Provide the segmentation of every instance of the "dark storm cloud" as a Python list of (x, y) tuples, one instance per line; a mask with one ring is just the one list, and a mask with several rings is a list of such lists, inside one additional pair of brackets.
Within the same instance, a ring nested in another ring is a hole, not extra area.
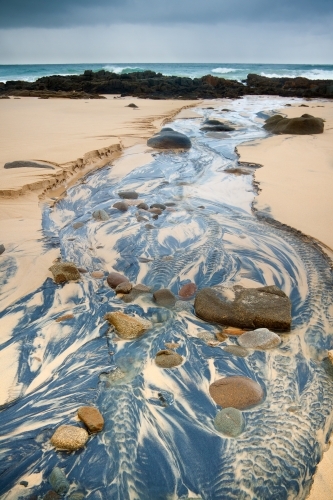
[(250, 22), (286, 22), (323, 21), (333, 14), (333, 0), (191, 0), (45, 0), (0, 0), (0, 28), (37, 27), (67, 27), (100, 24), (132, 23), (136, 24), (205, 23)]

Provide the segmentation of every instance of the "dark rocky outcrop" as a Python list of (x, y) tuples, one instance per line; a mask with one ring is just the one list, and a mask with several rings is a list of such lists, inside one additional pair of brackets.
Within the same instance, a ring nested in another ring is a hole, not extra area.
[(20, 168), (36, 168), (51, 169), (55, 170), (54, 166), (47, 164), (41, 164), (36, 162), (30, 161), (23, 161), (17, 160), (19, 161), (15, 161), (7, 163), (4, 166), (5, 169)]
[(211, 288), (206, 288), (199, 291), (196, 296), (194, 305), (197, 316), (207, 321), (227, 325), (243, 328), (267, 328), (271, 330), (288, 331), (291, 325), (291, 304), (289, 299), (282, 290), (275, 286), (270, 286), (246, 289), (240, 286), (234, 286), (235, 298), (233, 301), (226, 299), (223, 293)]
[(147, 145), (150, 147), (160, 149), (190, 149), (192, 145), (190, 139), (186, 135), (169, 128), (163, 128), (162, 130), (149, 139), (148, 138)]
[(295, 134), (299, 135), (316, 134), (323, 133), (324, 129), (324, 120), (320, 118), (307, 114), (303, 114), (301, 117), (291, 118), (285, 118), (280, 115), (275, 115), (267, 119), (264, 126), (266, 130), (275, 134)]
[(82, 99), (103, 98), (102, 94), (121, 94), (121, 96), (132, 96), (141, 98), (168, 99), (238, 98), (244, 95), (276, 95), (307, 98), (316, 97), (333, 98), (333, 80), (310, 80), (302, 77), (292, 78), (269, 78), (253, 74), (249, 74), (246, 80), (242, 83), (235, 80), (225, 79), (210, 75), (192, 79), (187, 77), (167, 76), (151, 71), (134, 72), (129, 74), (117, 74), (103, 70), (97, 71), (86, 70), (82, 75), (72, 75), (64, 76), (56, 75), (39, 78), (35, 82), (17, 81), (8, 81), (0, 86), (0, 97), (17, 96), (33, 96), (43, 98), (59, 98)]

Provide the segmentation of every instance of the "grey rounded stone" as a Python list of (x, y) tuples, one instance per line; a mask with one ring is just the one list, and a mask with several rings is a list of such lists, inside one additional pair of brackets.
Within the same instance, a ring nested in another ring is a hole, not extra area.
[(264, 350), (276, 347), (280, 345), (282, 341), (278, 335), (271, 331), (266, 328), (260, 328), (255, 330), (247, 332), (239, 336), (238, 341), (239, 345), (244, 348), (248, 348)]
[(109, 219), (109, 217), (105, 210), (95, 210), (92, 215), (95, 220), (104, 221), (110, 220)]
[(147, 141), (147, 145), (153, 148), (162, 149), (190, 149), (192, 145), (190, 139), (185, 135), (181, 133), (177, 132), (170, 128), (166, 127), (152, 137)]
[(82, 227), (83, 225), (84, 227), (84, 223), (82, 222), (75, 222), (77, 223), (73, 223), (72, 227), (74, 228), (72, 229), (78, 229)]
[(115, 289), (116, 293), (120, 293), (127, 294), (132, 290), (132, 285), (130, 282), (126, 282), (126, 281), (117, 285)]
[(113, 208), (115, 208), (119, 210), (119, 211), (126, 212), (128, 210), (128, 206), (126, 202), (116, 202), (113, 206)]
[(64, 473), (59, 467), (54, 467), (54, 468), (51, 473), (49, 479), (49, 481), (55, 492), (61, 495), (62, 495), (66, 494), (69, 489), (70, 486)]
[(166, 209), (166, 205), (159, 203), (155, 203), (151, 205), (150, 206), (151, 209), (155, 208), (159, 209), (164, 210)]
[(246, 349), (240, 346), (230, 345), (231, 346), (227, 346), (223, 347), (223, 350), (229, 353), (239, 357), (245, 357), (249, 355), (249, 351)]
[(218, 412), (214, 420), (214, 425), (217, 430), (222, 433), (230, 437), (236, 437), (240, 435), (244, 429), (245, 424), (242, 412), (235, 408), (225, 408)]
[(138, 209), (147, 210), (149, 209), (149, 206), (145, 203), (141, 203), (137, 205), (137, 207)]
[(159, 367), (164, 368), (171, 368), (177, 366), (181, 364), (183, 360), (182, 356), (175, 352), (171, 350), (162, 350), (157, 353), (155, 358), (155, 362)]
[(170, 290), (166, 289), (161, 289), (153, 293), (153, 295), (154, 299), (157, 304), (157, 305), (165, 307), (170, 307), (174, 306), (176, 302), (176, 298), (172, 292)]
[(125, 282), (129, 282), (128, 278), (127, 278), (121, 274), (113, 271), (114, 272), (110, 272), (107, 278), (107, 281), (110, 287), (114, 289), (120, 284)]
[(139, 195), (138, 194), (137, 192), (133, 191), (122, 191), (117, 193), (120, 198), (127, 199), (137, 199)]

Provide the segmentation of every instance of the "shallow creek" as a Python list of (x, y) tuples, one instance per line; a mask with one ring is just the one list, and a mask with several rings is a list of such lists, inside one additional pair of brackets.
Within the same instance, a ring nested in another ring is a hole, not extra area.
[[(198, 109), (201, 119), (175, 120), (171, 126), (191, 137), (193, 148), (186, 153), (153, 153), (153, 158), (146, 164), (120, 175), (121, 169), (108, 166), (90, 175), (69, 190), (65, 198), (43, 212), (43, 239), (46, 249), (59, 246), (62, 258), (88, 270), (79, 282), (57, 285), (49, 278), (40, 288), (1, 313), (0, 322), (9, 331), (0, 348), (0, 358), (11, 367), (7, 373), (10, 380), (1, 411), (0, 450), (0, 495), (7, 500), (36, 495), (40, 498), (49, 490), (48, 477), (56, 464), (63, 469), (71, 486), (70, 493), (81, 491), (88, 500), (162, 500), (200, 498), (205, 500), (304, 499), (308, 494), (313, 474), (331, 432), (333, 404), (333, 380), (329, 365), (324, 359), (326, 350), (332, 348), (333, 318), (332, 276), (329, 262), (316, 246), (291, 229), (272, 225), (252, 212), (254, 166), (243, 167), (247, 175), (228, 174), (228, 169), (239, 167), (235, 147), (242, 142), (263, 137), (262, 117), (289, 101), (282, 98), (245, 98), (209, 109)], [(235, 336), (214, 347), (208, 344), (220, 327), (205, 322), (194, 316), (193, 301), (178, 301), (173, 309), (158, 307), (147, 295), (127, 304), (117, 297), (104, 280), (91, 278), (90, 271), (113, 269), (123, 274), (133, 283), (142, 283), (156, 290), (166, 286), (176, 295), (183, 283), (192, 280), (198, 287), (243, 285), (249, 287), (276, 284), (292, 299), (292, 332), (283, 335), (280, 347), (266, 351), (253, 351), (243, 358), (222, 350), (225, 345), (238, 345)], [(241, 375), (255, 379), (265, 390), (265, 399), (259, 406), (243, 411), (245, 430), (238, 438), (227, 438), (214, 429), (214, 418), (219, 409), (209, 395), (209, 384), (222, 376)], [(105, 430), (91, 437), (83, 450), (70, 453), (55, 451), (48, 440), (60, 424), (77, 424), (76, 409), (83, 405), (97, 405), (105, 419)], [(150, 320), (154, 327), (135, 341), (120, 341), (103, 318), (105, 313), (117, 310)], [(111, 207), (119, 198), (117, 192), (134, 189), (145, 203), (176, 203), (155, 220), (142, 212), (149, 220), (137, 222), (137, 207), (131, 206), (125, 214)], [(185, 359), (180, 367), (162, 370), (155, 365), (154, 357), (169, 342), (179, 342), (178, 352)], [(235, 132), (206, 134), (199, 129), (206, 117), (222, 118), (238, 126)], [(104, 222), (93, 220), (92, 211), (104, 209), (111, 218)], [(56, 318), (71, 312), (75, 318), (57, 323)], [(84, 222), (78, 230), (73, 228), (74, 222)], [(28, 488), (18, 484), (23, 480), (28, 481)], [(11, 276), (3, 273), (1, 278), (9, 280)]]

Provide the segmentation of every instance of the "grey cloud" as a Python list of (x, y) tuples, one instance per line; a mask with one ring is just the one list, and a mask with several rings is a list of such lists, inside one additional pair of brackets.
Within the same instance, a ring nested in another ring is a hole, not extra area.
[(225, 22), (287, 22), (300, 23), (307, 21), (324, 22), (333, 15), (333, 4), (332, 0), (274, 0), (125, 0), (59, 0), (55, 1), (41, 0), (0, 0), (0, 28), (35, 27), (58, 27), (126, 23), (140, 24), (147, 23), (169, 24), (192, 23), (201, 24)]

